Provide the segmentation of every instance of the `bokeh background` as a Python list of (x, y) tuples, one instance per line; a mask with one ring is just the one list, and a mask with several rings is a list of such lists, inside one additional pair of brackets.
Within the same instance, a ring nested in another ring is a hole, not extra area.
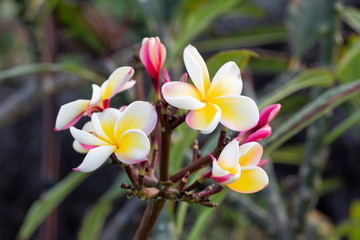
[[(292, 117), (318, 100), (320, 95), (342, 84), (351, 83), (360, 78), (360, 1), (354, 0), (227, 0), (86, 0), (0, 0), (0, 239), (131, 239), (141, 218), (145, 203), (135, 199), (128, 200), (118, 184), (125, 181), (117, 167), (107, 165), (92, 174), (73, 174), (71, 169), (79, 164), (84, 157), (72, 150), (72, 137), (68, 131), (58, 132), (53, 131), (57, 111), (61, 105), (79, 98), (90, 99), (92, 83), (101, 84), (117, 66), (132, 65), (138, 72), (135, 77), (146, 91), (146, 98), (151, 98), (150, 81), (139, 64), (138, 53), (142, 39), (148, 36), (159, 36), (168, 49), (166, 66), (173, 80), (178, 80), (184, 71), (181, 52), (189, 42), (196, 47), (206, 60), (217, 54), (224, 54), (223, 59), (242, 58), (238, 51), (248, 49), (249, 62), (242, 72), (246, 95), (258, 100), (258, 104), (281, 102), (282, 111), (272, 125), (274, 133)], [(299, 239), (360, 239), (360, 109), (360, 91), (336, 107), (316, 108), (312, 116), (321, 111), (321, 119), (309, 121), (307, 114), (298, 124), (305, 123), (267, 156), (275, 166), (277, 198), (270, 205), (262, 193), (241, 197), (229, 194), (218, 209), (204, 212), (200, 206), (169, 205), (161, 216), (152, 237), (154, 239), (289, 239), (284, 232), (293, 231)], [(113, 103), (119, 105), (127, 104), (140, 95), (134, 89), (114, 98)], [(294, 205), (304, 205), (304, 216), (294, 217)], [(30, 218), (25, 218), (37, 199), (41, 199)], [(206, 147), (206, 138), (200, 138), (200, 147)], [(292, 229), (294, 219), (303, 222)], [(51, 212), (45, 224), (40, 222)], [(49, 190), (48, 195), (40, 195)]]

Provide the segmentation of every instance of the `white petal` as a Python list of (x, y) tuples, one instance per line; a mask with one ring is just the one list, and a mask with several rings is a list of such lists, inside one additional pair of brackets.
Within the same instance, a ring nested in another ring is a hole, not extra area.
[(135, 80), (131, 80), (127, 82), (118, 90), (118, 93), (122, 92), (133, 87), (136, 83), (136, 82)]
[(89, 172), (93, 171), (102, 165), (110, 156), (113, 152), (114, 152), (115, 148), (114, 146), (100, 146), (89, 151), (86, 156), (82, 163), (75, 169), (73, 170), (84, 172)]
[(75, 151), (78, 151), (76, 152), (84, 154), (88, 152), (89, 151), (82, 147), (82, 146), (78, 141), (74, 140), (73, 143), (73, 145), (72, 145)]
[(92, 95), (89, 105), (95, 105), (99, 104), (101, 100), (102, 94), (101, 90), (99, 86), (95, 84), (92, 84)]
[(188, 110), (195, 110), (203, 108), (206, 104), (200, 101), (200, 97), (199, 92), (195, 87), (187, 83), (181, 82), (169, 82), (165, 84), (164, 84), (162, 88), (162, 93), (166, 101), (167, 102), (171, 105), (178, 108)]
[(221, 118), (220, 122), (225, 126), (235, 131), (244, 131), (249, 129), (255, 126), (259, 119), (259, 112), (256, 104), (251, 98), (243, 96), (235, 95), (230, 95), (232, 96), (227, 96), (210, 99), (209, 102), (213, 104), (218, 106), (221, 110)]
[(218, 162), (221, 167), (222, 168), (228, 171), (232, 174), (234, 174), (238, 171), (239, 171), (238, 167), (239, 161), (239, 142), (235, 139), (234, 139), (224, 147), (218, 159)]
[(71, 127), (70, 130), (71, 133), (74, 138), (74, 139), (83, 144), (87, 145), (98, 146), (104, 145), (108, 145), (110, 144), (104, 141), (103, 141), (92, 134), (88, 132), (81, 130), (78, 129), (74, 127)]
[(210, 87), (206, 97), (209, 99), (222, 96), (233, 95), (240, 95), (242, 90), (243, 84), (240, 73), (240, 70), (234, 62), (228, 62), (221, 67), (216, 74), (210, 85)]
[(125, 132), (121, 137), (119, 143), (119, 148), (115, 152), (115, 154), (120, 161), (127, 164), (136, 164), (147, 160), (148, 155), (150, 150), (150, 144), (149, 140), (145, 134), (145, 133), (141, 131), (136, 129), (132, 129)]
[(108, 79), (108, 83), (106, 89), (105, 94), (102, 99), (109, 99), (113, 97), (119, 90), (123, 85), (131, 79), (134, 74), (134, 70), (132, 67), (124, 66), (126, 67), (121, 67), (117, 69), (110, 75)]
[(114, 140), (115, 132), (115, 124), (118, 118), (120, 117), (121, 113), (118, 109), (112, 108), (108, 108), (103, 111), (104, 112), (94, 113), (92, 116), (92, 122), (95, 133), (100, 137), (105, 140), (114, 144), (115, 144), (116, 141)]
[(220, 120), (221, 116), (221, 111), (219, 107), (215, 105), (211, 104), (207, 104), (204, 108), (196, 110), (192, 110), (187, 116), (186, 118), (186, 122), (190, 128), (192, 128), (199, 131), (204, 134), (208, 134), (212, 132), (217, 126)]
[(85, 100), (81, 99), (66, 104), (61, 106), (61, 107), (57, 116), (55, 127), (55, 130), (62, 130), (67, 129), (74, 125), (81, 117), (85, 112), (88, 104), (90, 100)]
[(239, 162), (241, 166), (241, 167), (248, 166), (257, 166), (261, 159), (263, 152), (263, 148), (259, 143), (255, 142), (249, 142), (244, 144), (239, 147)]
[(183, 55), (185, 65), (188, 72), (194, 84), (199, 91), (202, 98), (204, 98), (207, 91), (210, 85), (210, 81), (207, 67), (203, 59), (199, 53), (196, 48), (191, 45), (188, 45), (185, 49)]
[(116, 133), (116, 139), (119, 139), (124, 132), (130, 129), (138, 129), (142, 131), (147, 135), (151, 133), (155, 127), (157, 122), (157, 114), (155, 109), (150, 103), (143, 101), (135, 101), (125, 108), (125, 110), (121, 114), (116, 123), (115, 131)]

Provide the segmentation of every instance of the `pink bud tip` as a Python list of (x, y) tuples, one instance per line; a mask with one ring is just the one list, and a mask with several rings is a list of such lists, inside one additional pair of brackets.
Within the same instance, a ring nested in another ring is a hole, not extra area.
[(211, 154), (208, 155), (212, 158), (213, 162), (214, 161), (218, 160)]
[(234, 139), (239, 142), (243, 139), (239, 136), (239, 135)]
[(120, 107), (119, 111), (120, 109), (120, 112), (122, 112), (126, 109), (127, 105), (123, 105), (125, 106)]
[(166, 68), (163, 68), (162, 71), (162, 83), (164, 84), (171, 81), (170, 78), (170, 77)]
[(257, 164), (257, 166), (262, 168), (267, 164), (268, 160), (264, 159), (263, 160), (259, 160), (261, 161)]
[(74, 171), (79, 172), (83, 172), (78, 168), (73, 168)]
[(256, 131), (250, 135), (245, 139), (243, 143), (251, 142), (260, 141), (266, 138), (271, 135), (272, 131), (272, 130), (269, 124), (266, 124), (266, 125)]
[(186, 83), (188, 78), (188, 74), (186, 73), (184, 73), (181, 77), (179, 81), (181, 82), (185, 82)]
[(269, 106), (268, 106), (262, 110), (260, 114), (259, 121), (256, 127), (259, 128), (260, 128), (272, 121), (276, 116), (280, 110), (281, 106), (280, 104), (274, 104)]

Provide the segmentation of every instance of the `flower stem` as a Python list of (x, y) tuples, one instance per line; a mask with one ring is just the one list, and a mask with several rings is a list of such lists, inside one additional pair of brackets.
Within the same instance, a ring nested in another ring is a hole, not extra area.
[(166, 200), (165, 199), (157, 200), (150, 199), (147, 206), (141, 221), (133, 239), (134, 240), (143, 240), (148, 239), (152, 230), (161, 211), (163, 207)]
[(170, 155), (171, 137), (172, 132), (165, 129), (162, 131), (161, 132), (161, 139), (160, 158), (160, 165), (159, 163), (160, 171), (160, 178), (159, 176), (160, 181), (164, 181), (164, 182), (168, 180), (169, 162)]

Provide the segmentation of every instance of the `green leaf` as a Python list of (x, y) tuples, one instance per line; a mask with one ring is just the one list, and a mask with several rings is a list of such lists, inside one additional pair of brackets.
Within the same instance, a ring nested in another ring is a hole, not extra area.
[(358, 80), (353, 82), (346, 84), (341, 85), (331, 89), (322, 94), (296, 113), (278, 128), (274, 131), (270, 137), (262, 142), (262, 146), (266, 146), (266, 152), (269, 153), (273, 151), (283, 144), (287, 140), (294, 135), (299, 132), (311, 123), (326, 113), (342, 103), (358, 94), (360, 87), (360, 80)]
[(90, 81), (97, 84), (101, 84), (104, 80), (104, 78), (93, 72), (88, 70), (82, 66), (72, 63), (55, 64), (45, 63), (41, 63), (39, 64), (27, 64), (19, 66), (14, 67), (0, 71), (0, 83), (10, 78), (13, 78), (29, 74), (41, 72), (64, 72), (71, 73)]
[[(212, 0), (201, 4), (201, 6), (192, 11), (182, 19), (178, 26), (176, 26), (177, 32), (182, 33), (177, 36), (175, 41), (167, 58), (167, 63), (170, 63), (189, 42), (204, 31), (214, 19), (229, 11), (241, 1), (237, 0), (230, 0), (224, 1)], [(169, 27), (174, 27), (173, 25)]]
[(237, 33), (229, 35), (223, 38), (219, 38), (209, 39), (193, 43), (194, 45), (199, 51), (212, 51), (220, 49), (236, 48), (256, 46), (266, 44), (271, 44), (275, 43), (286, 42), (286, 32), (283, 26), (271, 26), (267, 25), (267, 26), (254, 27), (248, 30), (243, 30)]
[(94, 240), (99, 239), (99, 236), (102, 230), (108, 215), (112, 209), (113, 205), (113, 202), (126, 193), (124, 190), (119, 187), (119, 183), (122, 183), (128, 181), (128, 179), (125, 174), (121, 174), (114, 182), (113, 184), (100, 198), (89, 210), (83, 218), (81, 227), (78, 236), (78, 240)]
[(359, 69), (360, 63), (360, 40), (357, 40), (349, 49), (345, 54), (340, 60), (336, 67), (335, 71), (337, 76), (339, 77), (342, 82), (349, 82), (354, 80), (360, 78), (360, 67)]
[[(191, 240), (196, 240), (200, 239), (201, 234), (206, 226), (211, 217), (215, 217), (215, 213), (214, 212), (218, 209), (216, 208), (206, 208), (204, 207), (199, 211), (198, 216), (190, 233), (188, 239)], [(218, 193), (212, 197), (212, 202), (216, 202), (220, 204), (225, 198), (228, 190), (227, 189), (223, 189), (220, 193)]]
[(271, 158), (272, 162), (277, 163), (292, 165), (299, 166), (302, 162), (304, 158), (304, 148), (302, 144), (296, 144), (298, 145), (294, 145), (284, 146), (280, 148), (272, 153)]
[(292, 80), (278, 88), (274, 91), (259, 100), (259, 108), (262, 109), (267, 106), (278, 102), (296, 92), (303, 89), (311, 87), (328, 87), (333, 85), (335, 80), (333, 75), (329, 71), (325, 69), (311, 69), (303, 72)]
[(359, 34), (360, 34), (360, 10), (354, 7), (342, 7), (344, 8), (340, 8), (341, 15), (344, 21), (351, 27)]
[(328, 145), (332, 143), (339, 137), (352, 127), (359, 123), (360, 121), (360, 110), (356, 110), (354, 113), (349, 116), (339, 124), (330, 131), (325, 137), (325, 143)]
[(333, 177), (335, 178), (330, 178), (324, 179), (320, 186), (321, 187), (317, 190), (319, 196), (323, 196), (330, 193), (340, 189), (343, 187), (344, 187), (344, 183), (341, 178), (337, 178)]
[(18, 239), (22, 240), (31, 238), (30, 237), (33, 233), (51, 212), (54, 208), (60, 204), (81, 182), (87, 178), (91, 174), (80, 173), (76, 172), (72, 172), (60, 182), (40, 196), (39, 200), (36, 201), (30, 208), (21, 227), (18, 235)]
[[(355, 220), (358, 219), (359, 221), (360, 217), (360, 200), (355, 200), (351, 203), (350, 208), (350, 218)], [(353, 240), (357, 240), (360, 239), (360, 228), (358, 227), (354, 228), (353, 228), (349, 235), (349, 239)]]
[(336, 12), (334, 8), (335, 1), (323, 0), (303, 0), (299, 1), (292, 1), (289, 8), (287, 19), (287, 23), (290, 40), (293, 49), (293, 53), (295, 57), (300, 58), (309, 48), (313, 46), (316, 41), (323, 35), (331, 31), (331, 24), (334, 19), (334, 15)]
[(263, 53), (259, 53), (260, 57), (258, 58), (254, 58), (249, 62), (249, 66), (253, 71), (258, 73), (275, 74), (279, 74), (287, 70), (289, 65), (289, 61), (288, 57), (284, 56), (283, 56), (277, 52), (273, 54)]
[(209, 72), (211, 78), (214, 77), (215, 73), (219, 70), (221, 66), (230, 61), (234, 61), (242, 71), (244, 69), (248, 63), (250, 57), (258, 57), (258, 56), (255, 52), (248, 50), (230, 50), (228, 51), (223, 51), (216, 54), (209, 58), (206, 63), (208, 68)]

